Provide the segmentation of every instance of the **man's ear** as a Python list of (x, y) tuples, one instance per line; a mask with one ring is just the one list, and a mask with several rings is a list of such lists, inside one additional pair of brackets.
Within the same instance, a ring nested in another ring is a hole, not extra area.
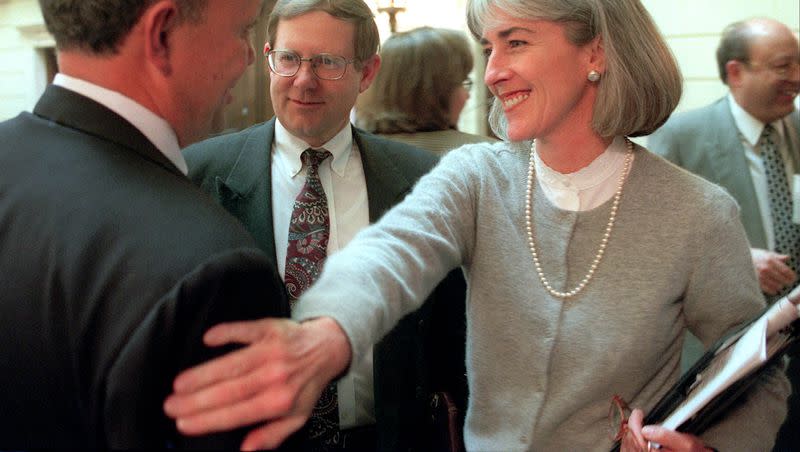
[(363, 93), (370, 86), (377, 74), (381, 64), (381, 60), (379, 55), (375, 54), (367, 60), (363, 62), (361, 71), (362, 75), (361, 77), (359, 93)]
[(730, 87), (738, 87), (741, 83), (743, 68), (744, 63), (736, 60), (729, 60), (725, 65), (725, 69), (727, 76), (727, 80), (726, 84)]
[(159, 1), (147, 9), (142, 17), (145, 35), (145, 58), (150, 62), (164, 75), (169, 75), (172, 71), (172, 66), (170, 58), (172, 52), (174, 51), (170, 45), (173, 43), (172, 36), (178, 24), (178, 8), (172, 0), (166, 1)]

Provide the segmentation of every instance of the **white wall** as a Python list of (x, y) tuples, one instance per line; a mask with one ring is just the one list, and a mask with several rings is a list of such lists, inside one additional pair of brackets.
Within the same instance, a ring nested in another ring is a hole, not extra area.
[[(684, 93), (677, 111), (695, 108), (709, 103), (725, 94), (728, 90), (719, 80), (715, 59), (715, 51), (722, 31), (727, 24), (754, 16), (772, 17), (785, 23), (796, 32), (800, 26), (800, 0), (641, 0), (653, 17), (676, 56), (684, 76)], [(407, 11), (397, 14), (398, 30), (402, 31), (422, 25), (434, 26), (467, 30), (465, 16), (465, 0), (406, 0)], [(482, 133), (485, 91), (475, 91), (464, 111), (459, 125), (462, 130)], [(378, 22), (382, 37), (389, 36), (388, 16), (379, 13)], [(482, 78), (481, 64), (472, 78), (478, 83)], [(476, 43), (476, 62), (480, 62), (480, 52)]]
[(721, 32), (729, 23), (755, 16), (771, 17), (785, 23), (797, 33), (800, 23), (800, 0), (642, 0), (666, 38), (676, 56), (684, 76), (684, 93), (678, 111), (695, 108), (708, 104), (727, 93), (727, 87), (720, 81), (716, 64), (715, 53), (720, 37)]
[(6, 0), (0, 2), (0, 120), (11, 118), (24, 110), (30, 111), (46, 85), (46, 72), (44, 60), (40, 48), (53, 46), (53, 41), (44, 28), (37, 0)]
[[(714, 55), (721, 31), (728, 23), (753, 16), (768, 16), (782, 21), (796, 31), (800, 28), (800, 0), (642, 0), (664, 34), (675, 53), (685, 77), (684, 95), (678, 111), (704, 105), (723, 95), (727, 90), (718, 79)], [(20, 110), (31, 110), (45, 86), (43, 61), (38, 48), (52, 46), (52, 41), (44, 29), (37, 0), (0, 0), (0, 121), (15, 116)], [(422, 25), (427, 25), (466, 30), (465, 15), (466, 0), (406, 0), (407, 11), (397, 15), (398, 29), (405, 30)], [(485, 103), (481, 83), (476, 83), (477, 88), (466, 106), (459, 125), (463, 130), (481, 133)], [(388, 16), (379, 13), (376, 18), (383, 38), (389, 35)], [(482, 81), (481, 64), (476, 64), (478, 70), (473, 77), (476, 82)], [(476, 62), (479, 51), (476, 44)]]

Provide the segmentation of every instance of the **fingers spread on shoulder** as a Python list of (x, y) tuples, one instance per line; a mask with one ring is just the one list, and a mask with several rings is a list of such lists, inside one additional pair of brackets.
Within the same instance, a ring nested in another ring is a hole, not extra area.
[(178, 430), (187, 435), (196, 435), (229, 430), (266, 421), (270, 423), (276, 419), (280, 419), (293, 411), (295, 404), (295, 395), (287, 392), (277, 392), (267, 391), (233, 404), (229, 404), (216, 409), (203, 411), (196, 414), (177, 418), (176, 423)]
[(215, 383), (228, 379), (235, 378), (250, 372), (264, 363), (270, 350), (276, 348), (281, 348), (286, 341), (278, 341), (270, 343), (261, 339), (274, 337), (286, 332), (287, 328), (286, 322), (297, 324), (283, 319), (265, 319), (254, 322), (241, 322), (217, 325), (206, 333), (207, 344), (210, 337), (212, 346), (221, 345), (229, 343), (248, 343), (257, 345), (243, 348), (187, 370), (177, 376), (173, 385), (173, 390), (177, 393), (186, 393), (196, 391)]
[(290, 325), (296, 325), (296, 322), (288, 319), (278, 318), (266, 318), (257, 320), (237, 322), (223, 323), (215, 326), (209, 329), (204, 336), (205, 343), (210, 346), (218, 346), (233, 343), (246, 344), (256, 342), (274, 336), (279, 336), (286, 333), (286, 328)]
[[(225, 377), (216, 380), (211, 384), (192, 391), (174, 393), (166, 400), (164, 408), (166, 413), (174, 418), (191, 416), (202, 412), (216, 409), (244, 401), (249, 398), (256, 397), (263, 393), (275, 394), (274, 406), (263, 416), (268, 417), (284, 414), (289, 408), (293, 401), (284, 401), (288, 397), (282, 394), (298, 390), (295, 386), (287, 386), (287, 382), (291, 380), (291, 373), (287, 370), (287, 366), (280, 360), (272, 360), (268, 356), (261, 356), (262, 360), (256, 361), (256, 356), (247, 360), (248, 366), (246, 371), (229, 375), (225, 369), (210, 370)], [(226, 356), (217, 363), (221, 367), (227, 365), (234, 356)], [(247, 349), (233, 354), (247, 355), (253, 354), (254, 350)]]

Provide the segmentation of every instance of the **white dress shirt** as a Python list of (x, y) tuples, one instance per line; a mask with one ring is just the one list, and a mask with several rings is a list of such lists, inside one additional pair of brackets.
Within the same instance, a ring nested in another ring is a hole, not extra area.
[(153, 112), (132, 99), (118, 92), (105, 88), (84, 80), (59, 73), (54, 78), (53, 84), (75, 92), (89, 98), (113, 111), (129, 122), (151, 141), (159, 151), (185, 175), (188, 174), (187, 164), (181, 152), (176, 133), (168, 122)]
[(613, 197), (618, 185), (620, 175), (624, 169), (624, 164), (627, 148), (624, 137), (616, 137), (605, 151), (587, 166), (573, 173), (563, 174), (552, 169), (542, 162), (537, 153), (534, 157), (534, 168), (543, 192), (551, 203), (562, 210), (571, 211), (587, 211), (600, 206)]
[[(739, 132), (739, 137), (745, 151), (745, 155), (755, 191), (767, 241), (767, 245), (770, 250), (775, 250), (775, 238), (768, 194), (768, 184), (762, 159), (757, 145), (763, 130), (766, 125), (745, 111), (735, 100), (733, 96), (728, 94), (729, 103), (734, 122)], [(792, 159), (786, 137), (786, 132), (782, 118), (771, 123), (777, 133), (776, 144), (785, 164), (787, 177), (791, 189), (793, 181)]]
[[(327, 253), (331, 255), (346, 245), (360, 230), (369, 225), (368, 197), (361, 155), (354, 141), (351, 127), (349, 122), (339, 133), (321, 147), (330, 152), (332, 157), (325, 160), (319, 167), (319, 177), (328, 201), (330, 232)], [(307, 169), (303, 167), (301, 156), (304, 150), (310, 147), (307, 143), (288, 132), (280, 121), (276, 120), (274, 141), (271, 154), (272, 164), (271, 172), (274, 238), (278, 268), (281, 278), (285, 278), (285, 263), (287, 251), (289, 227), (294, 201), (305, 183)], [(349, 373), (337, 383), (340, 427), (345, 428), (374, 424), (373, 361), (371, 352), (360, 361), (353, 364)]]

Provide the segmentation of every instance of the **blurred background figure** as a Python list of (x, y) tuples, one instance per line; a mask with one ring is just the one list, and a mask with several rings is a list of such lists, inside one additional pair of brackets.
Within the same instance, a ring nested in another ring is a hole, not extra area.
[[(795, 105), (800, 86), (800, 44), (796, 35), (787, 25), (770, 18), (752, 18), (732, 23), (724, 29), (716, 54), (720, 79), (728, 88), (728, 94), (710, 104), (675, 116), (648, 138), (649, 148), (678, 165), (723, 187), (736, 199), (740, 207), (740, 215), (750, 244), (752, 260), (762, 291), (771, 303), (798, 285), (797, 274), (800, 257), (800, 218), (794, 215), (800, 169), (800, 114)], [(800, 359), (795, 346), (787, 372), (794, 388), (789, 403), (789, 414), (777, 440), (775, 451), (800, 449)], [(685, 369), (702, 354), (702, 348), (696, 340), (687, 337), (684, 365)]]
[(394, 34), (385, 41), (381, 49), (382, 66), (371, 88), (362, 95), (356, 105), (356, 125), (368, 131), (386, 136), (391, 139), (412, 144), (440, 154), (464, 144), (493, 141), (490, 137), (462, 132), (457, 129), (459, 117), (469, 97), (473, 82), (469, 77), (473, 64), (473, 58), (466, 35), (456, 30), (423, 26), (406, 32)]
[(721, 80), (729, 89), (728, 94), (709, 105), (677, 115), (648, 138), (648, 144), (652, 150), (688, 170), (724, 187), (741, 205), (741, 216), (751, 247), (752, 258), (762, 290), (772, 302), (790, 291), (797, 283), (796, 271), (800, 248), (800, 228), (792, 218), (791, 178), (800, 171), (800, 115), (795, 108), (794, 101), (800, 88), (800, 43), (789, 27), (770, 18), (755, 18), (736, 22), (726, 27), (717, 51), (717, 62)]

